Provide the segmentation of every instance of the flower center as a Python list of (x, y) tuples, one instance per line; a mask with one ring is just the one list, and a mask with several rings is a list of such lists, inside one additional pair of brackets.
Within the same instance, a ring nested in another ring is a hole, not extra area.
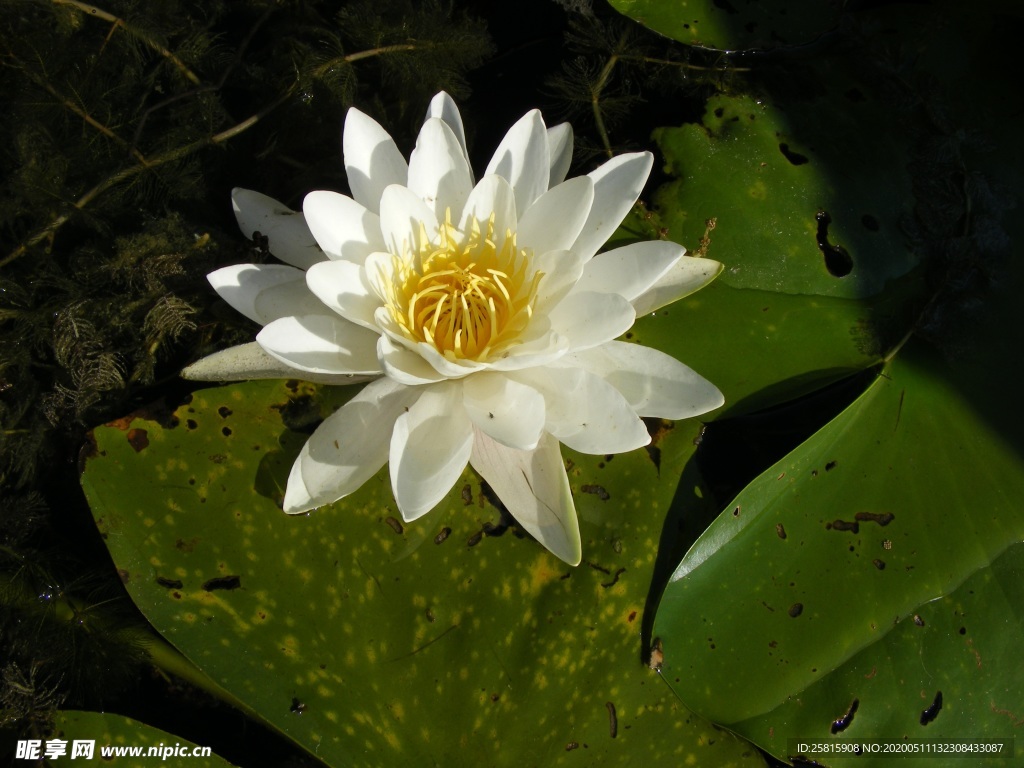
[(490, 358), (513, 342), (525, 328), (532, 314), (542, 273), (530, 270), (530, 253), (517, 248), (514, 234), (506, 231), (500, 246), (495, 243), (493, 214), (483, 229), (475, 217), (471, 219), (465, 232), (451, 225), (449, 209), (433, 243), (421, 229), (418, 250), (407, 245), (401, 257), (395, 257), (395, 270), (386, 305), (393, 319), (411, 340), (431, 344), (449, 360), (465, 359), (479, 361)]

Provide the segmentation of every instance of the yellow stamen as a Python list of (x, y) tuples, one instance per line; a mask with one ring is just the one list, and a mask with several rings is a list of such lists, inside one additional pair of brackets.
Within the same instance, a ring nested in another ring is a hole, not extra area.
[(533, 270), (530, 263), (532, 254), (517, 247), (515, 235), (507, 230), (499, 246), (495, 237), (495, 216), (491, 215), (484, 226), (472, 216), (463, 232), (453, 225), (450, 208), (432, 240), (421, 223), (417, 246), (406, 243), (401, 254), (393, 255), (391, 274), (381, 275), (387, 291), (386, 306), (393, 320), (411, 341), (428, 343), (450, 360), (464, 359), (482, 361), (499, 354), (518, 339), (532, 315), (542, 274)]

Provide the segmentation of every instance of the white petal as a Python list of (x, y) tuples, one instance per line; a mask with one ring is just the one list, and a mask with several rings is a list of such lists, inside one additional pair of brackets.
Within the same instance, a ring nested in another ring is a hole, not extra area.
[(543, 253), (534, 257), (532, 264), (535, 270), (543, 273), (538, 290), (535, 312), (541, 315), (547, 315), (553, 307), (563, 299), (576, 285), (583, 273), (585, 262), (581, 255), (570, 249)]
[(500, 143), (486, 169), (485, 174), (498, 174), (509, 181), (515, 194), (517, 212), (522, 213), (547, 189), (551, 165), (546, 129), (539, 110), (532, 110), (514, 124)]
[(268, 238), (270, 252), (279, 259), (301, 269), (305, 269), (313, 264), (326, 259), (309, 229), (302, 213), (292, 210), (283, 204), (263, 194), (248, 189), (236, 188), (232, 190), (232, 204), (236, 219), (243, 234), (250, 239), (256, 231)]
[(207, 275), (207, 279), (218, 294), (232, 307), (249, 318), (263, 325), (288, 314), (304, 313), (316, 309), (317, 299), (305, 288), (305, 273), (296, 267), (274, 264), (238, 264), (216, 270)]
[(367, 288), (377, 300), (378, 307), (384, 306), (390, 299), (389, 288), (396, 277), (395, 272), (398, 266), (394, 255), (387, 252), (376, 252), (368, 256), (363, 268), (361, 278)]
[(181, 375), (184, 379), (200, 381), (233, 381), (267, 379), (299, 379), (316, 383), (343, 385), (361, 383), (375, 378), (379, 375), (321, 374), (298, 371), (271, 356), (255, 341), (221, 350), (199, 360), (182, 370)]
[(306, 315), (281, 318), (266, 326), (256, 337), (257, 341), (270, 355), (298, 370), (315, 373), (372, 375), (382, 373), (376, 354), (376, 343), (380, 334), (332, 315)]
[[(284, 508), (286, 512), (297, 513), (330, 503), (352, 493), (377, 472), (387, 459), (395, 420), (413, 404), (421, 391), (402, 386), (385, 378), (372, 382), (319, 426), (301, 450), (289, 479)], [(298, 475), (299, 482), (293, 485), (293, 479)]]
[(381, 235), (379, 216), (347, 196), (329, 191), (313, 191), (304, 198), (303, 207), (306, 221), (318, 244), (331, 259), (342, 259), (362, 263), (370, 252), (384, 250), (384, 241)]
[(616, 293), (631, 301), (648, 290), (684, 256), (686, 249), (675, 243), (667, 241), (648, 241), (635, 243), (595, 255), (585, 266), (583, 274), (576, 287), (577, 291), (594, 291), (602, 293)]
[(357, 109), (351, 108), (347, 113), (343, 134), (343, 153), (346, 172), (353, 198), (373, 213), (379, 213), (381, 196), (386, 187), (392, 184), (406, 185), (408, 177), (408, 165), (391, 137), (377, 122)]
[(446, 92), (442, 91), (435, 95), (430, 102), (425, 119), (438, 118), (444, 121), (452, 131), (462, 148), (462, 153), (465, 157), (472, 177), (472, 170), (469, 163), (469, 157), (462, 118), (456, 103)]
[(556, 361), (567, 353), (570, 348), (569, 339), (551, 329), (549, 320), (542, 316), (535, 316), (528, 327), (515, 344), (502, 351), (499, 355), (487, 363), (486, 368), (498, 371), (509, 371), (543, 365)]
[(306, 487), (301, 474), (301, 461), (297, 459), (293, 464), (288, 476), (283, 503), (284, 510), (290, 514), (296, 514), (308, 511), (318, 505)]
[(594, 199), (593, 182), (587, 177), (578, 177), (561, 184), (542, 194), (519, 218), (517, 233), (517, 243), (520, 247), (533, 249), (535, 255), (554, 250), (566, 250), (572, 247), (587, 220)]
[(449, 126), (442, 119), (430, 118), (422, 127), (410, 158), (408, 188), (419, 196), (434, 213), (439, 222), (445, 220), (447, 210), (454, 222), (459, 221), (472, 187), (468, 162), (460, 144)]
[(620, 295), (591, 292), (572, 292), (551, 310), (548, 316), (554, 331), (569, 339), (570, 350), (584, 349), (607, 342), (626, 332), (635, 322), (635, 313), (630, 303)]
[(415, 386), (443, 381), (446, 377), (440, 373), (420, 355), (404, 346), (397, 344), (387, 335), (382, 335), (378, 341), (378, 357), (387, 376), (400, 383), (410, 386)]
[(506, 447), (477, 431), (470, 460), (473, 467), (490, 486), (509, 511), (522, 526), (553, 554), (570, 565), (579, 565), (582, 555), (582, 547), (577, 517), (558, 442), (552, 435), (544, 434), (537, 448), (531, 451), (521, 451)]
[(587, 257), (595, 254), (614, 232), (638, 198), (649, 175), (653, 162), (653, 156), (648, 152), (620, 155), (610, 160), (589, 174), (595, 185), (595, 196), (590, 215), (574, 247)]
[(672, 419), (681, 419), (694, 417), (719, 407), (724, 403), (723, 395), (713, 384), (674, 358), (658, 350), (636, 344), (613, 341), (598, 347), (568, 355), (560, 364), (571, 365), (575, 363), (604, 379), (621, 393), (638, 415)]
[[(466, 359), (450, 360), (443, 356), (432, 344), (411, 340), (392, 318), (387, 308), (382, 308), (377, 311), (375, 318), (377, 325), (388, 337), (396, 347), (400, 346), (418, 356), (437, 372), (433, 375), (418, 363), (407, 357), (390, 357), (390, 363), (396, 367), (395, 377), (421, 378), (423, 382), (435, 380), (436, 375), (446, 379), (460, 378), (487, 367), (486, 363)], [(382, 346), (381, 351), (386, 351)]]
[(723, 265), (714, 260), (695, 257), (683, 257), (649, 289), (632, 301), (638, 316), (649, 313), (691, 294), (713, 281), (723, 271)]
[(416, 519), (432, 509), (451, 489), (467, 465), (473, 443), (473, 432), (470, 420), (461, 404), (461, 388), (457, 384), (444, 383), (425, 387), (421, 397), (396, 420), (390, 448), (389, 465), (395, 499), (404, 520), (408, 522)]
[(451, 360), (445, 357), (432, 345), (426, 342), (420, 342), (415, 345), (415, 351), (421, 356), (444, 377), (453, 379), (461, 378), (477, 371), (483, 370), (488, 367), (487, 363), (467, 359)]
[(428, 240), (436, 235), (438, 230), (438, 221), (433, 212), (420, 197), (404, 186), (392, 185), (385, 189), (381, 198), (381, 229), (386, 248), (393, 254), (402, 254), (406, 248), (419, 249), (424, 233)]
[(545, 422), (544, 398), (540, 393), (528, 386), (509, 378), (504, 374), (484, 371), (468, 377), (463, 382), (464, 405), (470, 418), (478, 428), (494, 440), (506, 446), (522, 450), (531, 450), (536, 447), (541, 436)]
[(573, 153), (573, 131), (570, 123), (563, 123), (547, 129), (547, 135), (551, 167), (549, 179), (549, 189), (564, 181), (571, 165)]
[(329, 314), (328, 308), (313, 295), (304, 280), (300, 282), (291, 282), (275, 286), (261, 292), (256, 296), (255, 307), (257, 314), (262, 318), (261, 322), (267, 324), (281, 318), (298, 314)]
[(510, 375), (541, 392), (546, 404), (546, 430), (572, 449), (589, 454), (605, 454), (626, 452), (648, 444), (651, 438), (645, 426), (622, 394), (600, 377), (582, 369), (546, 367), (520, 371)]
[(370, 329), (376, 329), (374, 314), (377, 308), (381, 306), (381, 300), (369, 285), (365, 268), (353, 262), (339, 260), (320, 263), (311, 267), (305, 276), (305, 281), (310, 291), (326, 306), (350, 321)]
[(488, 175), (481, 179), (469, 195), (463, 214), (459, 222), (459, 229), (464, 231), (468, 229), (470, 218), (474, 217), (484, 228), (492, 214), (494, 215), (494, 225), (495, 243), (499, 249), (503, 245), (506, 232), (510, 231), (514, 233), (517, 231), (517, 218), (514, 192), (506, 179), (496, 175)]

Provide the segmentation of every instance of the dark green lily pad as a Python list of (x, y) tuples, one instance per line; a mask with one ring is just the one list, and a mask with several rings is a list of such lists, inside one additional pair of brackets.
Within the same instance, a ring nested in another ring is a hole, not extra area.
[(806, 102), (783, 105), (749, 96), (717, 96), (710, 99), (703, 123), (656, 129), (654, 136), (663, 151), (667, 170), (678, 179), (661, 187), (653, 198), (670, 238), (690, 245), (699, 241), (708, 219), (717, 219), (709, 255), (727, 264), (719, 280), (728, 286), (784, 293), (860, 298), (878, 295), (890, 280), (908, 273), (918, 261), (908, 247), (900, 223), (910, 203), (910, 177), (901, 168), (903, 147), (886, 135), (864, 135), (863, 124), (872, 120), (880, 107), (864, 99), (852, 102), (839, 91)]
[(724, 50), (749, 49), (768, 49), (805, 44), (814, 40), (837, 24), (837, 5), (813, 0), (763, 0), (759, 2), (738, 0), (611, 0), (611, 5), (619, 11), (660, 34), (691, 45)]
[[(1020, 541), (1024, 540), (1024, 459), (1001, 431), (1019, 423), (1019, 407), (1006, 425), (989, 423), (970, 388), (957, 390), (975, 375), (967, 365), (950, 379), (944, 362), (913, 342), (854, 404), (800, 447), (749, 485), (693, 546), (668, 585), (654, 625), (664, 644), (666, 678), (689, 706), (784, 757), (788, 739), (828, 738), (832, 722), (843, 717), (857, 698), (856, 728), (841, 729), (833, 738), (989, 738), (1010, 735), (1008, 717), (1024, 688), (1024, 676), (1013, 654), (1004, 655), (1005, 635), (1013, 636), (1024, 622), (1024, 596), (1019, 588)], [(941, 690), (942, 716), (923, 722), (921, 716)], [(831, 756), (830, 765), (847, 764)]]

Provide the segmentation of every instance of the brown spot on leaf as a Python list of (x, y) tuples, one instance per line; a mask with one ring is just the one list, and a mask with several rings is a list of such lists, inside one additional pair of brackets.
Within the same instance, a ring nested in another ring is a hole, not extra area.
[(776, 531), (778, 538), (785, 540), (787, 536), (786, 532), (782, 523), (778, 523), (776, 526)]
[(795, 618), (800, 616), (803, 611), (803, 607), (802, 603), (797, 602), (790, 606), (788, 613), (790, 617)]
[(443, 543), (449, 536), (451, 533), (451, 528), (446, 526), (442, 528), (440, 532), (434, 537), (434, 543), (439, 544)]
[(180, 551), (188, 553), (192, 552), (198, 544), (200, 540), (198, 537), (193, 537), (187, 541), (180, 538), (175, 541), (175, 547)]
[(218, 577), (210, 579), (203, 583), (202, 588), (207, 591), (224, 590), (233, 590), (241, 587), (240, 576), (236, 575), (228, 575), (230, 576)]
[(603, 588), (607, 588), (612, 586), (616, 584), (619, 580), (619, 576), (626, 571), (626, 568), (622, 567), (616, 570), (611, 581), (600, 584)]
[(855, 534), (859, 532), (859, 523), (855, 521), (851, 522), (837, 519), (830, 523), (826, 524), (826, 529), (844, 532), (850, 532)]
[(889, 524), (894, 519), (895, 515), (892, 513), (881, 513), (857, 512), (855, 515), (855, 520), (869, 522), (874, 522), (883, 527)]
[(155, 581), (161, 586), (171, 589), (183, 589), (183, 582), (178, 579), (172, 579), (162, 576), (158, 576)]
[(593, 484), (582, 485), (580, 490), (584, 493), (593, 494), (603, 501), (610, 499), (610, 495), (602, 486)]
[(395, 533), (400, 535), (404, 533), (404, 529), (401, 522), (392, 516), (389, 516), (385, 519), (385, 523), (394, 530)]
[(609, 722), (609, 732), (612, 739), (616, 738), (617, 734), (618, 726), (616, 709), (614, 703), (608, 701), (605, 706), (608, 712)]
[(129, 443), (136, 452), (140, 452), (149, 446), (148, 432), (144, 429), (138, 428), (133, 428), (128, 431), (126, 436)]

